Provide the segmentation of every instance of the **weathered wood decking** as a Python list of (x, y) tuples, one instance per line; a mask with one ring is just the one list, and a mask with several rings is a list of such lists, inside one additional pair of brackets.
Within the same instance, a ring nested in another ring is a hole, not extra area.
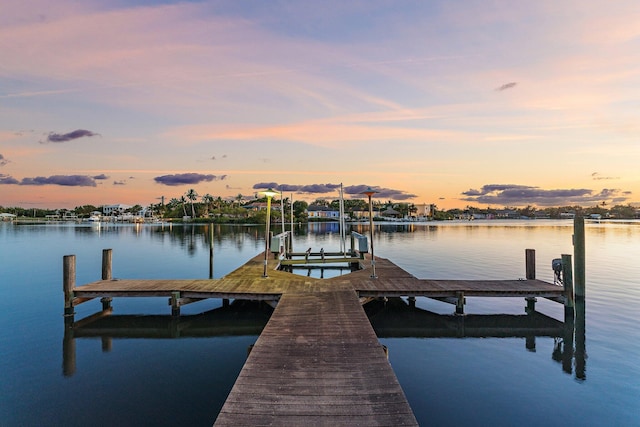
[(98, 297), (169, 296), (175, 307), (204, 298), (267, 300), (279, 303), (250, 354), (216, 421), (216, 425), (417, 425), (416, 421), (383, 350), (361, 306), (360, 298), (405, 296), (414, 297), (454, 298), (463, 306), (465, 296), (504, 296), (563, 298), (563, 288), (537, 280), (420, 280), (384, 258), (376, 258), (377, 279), (371, 279), (368, 259), (363, 261), (363, 270), (330, 279), (315, 279), (275, 270), (278, 260), (269, 260), (269, 278), (263, 278), (263, 254), (223, 278), (214, 280), (103, 280), (73, 288), (70, 298), (75, 303)]
[(417, 425), (416, 421), (384, 352), (354, 292), (349, 290), (334, 290), (326, 292), (285, 293), (251, 352), (216, 421), (217, 426), (242, 425)]

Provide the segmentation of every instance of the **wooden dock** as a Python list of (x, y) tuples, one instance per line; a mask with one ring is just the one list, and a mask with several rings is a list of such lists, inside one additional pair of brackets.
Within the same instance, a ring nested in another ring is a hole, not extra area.
[(256, 300), (267, 301), (276, 307), (250, 354), (216, 421), (216, 425), (417, 425), (416, 420), (374, 331), (362, 307), (363, 303), (372, 299), (390, 297), (409, 297), (410, 304), (417, 297), (430, 297), (455, 304), (457, 313), (463, 313), (465, 296), (494, 297), (526, 297), (531, 309), (537, 296), (565, 302), (564, 288), (531, 278), (528, 259), (527, 280), (438, 280), (418, 279), (388, 260), (376, 257), (377, 278), (371, 278), (370, 259), (367, 255), (361, 261), (361, 270), (329, 279), (318, 279), (276, 270), (280, 261), (276, 258), (268, 261), (268, 277), (263, 277), (264, 255), (260, 254), (224, 278), (205, 280), (128, 280), (111, 278), (110, 267), (106, 273), (103, 262), (103, 280), (81, 286), (75, 286), (75, 257), (72, 262), (65, 257), (65, 313), (72, 319), (74, 306), (94, 298), (101, 298), (106, 310), (114, 297), (168, 296), (173, 314), (178, 315), (182, 305), (208, 298)]

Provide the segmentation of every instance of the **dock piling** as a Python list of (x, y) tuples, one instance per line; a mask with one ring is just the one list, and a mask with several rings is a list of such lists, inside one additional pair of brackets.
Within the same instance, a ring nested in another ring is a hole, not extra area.
[(64, 311), (64, 315), (67, 320), (73, 321), (74, 312), (73, 299), (74, 297), (73, 292), (76, 282), (76, 255), (65, 255), (63, 258), (63, 289), (65, 302)]
[(456, 304), (456, 314), (461, 315), (465, 314), (464, 313), (464, 307), (465, 301), (464, 292), (460, 291), (459, 290), (456, 294), (457, 301)]
[(102, 280), (112, 280), (112, 249), (103, 249), (102, 256)]
[(171, 295), (169, 302), (172, 308), (172, 316), (179, 316), (180, 314), (180, 292), (172, 292)]
[(536, 277), (536, 271), (535, 260), (536, 262), (535, 253), (534, 249), (525, 249), (526, 279), (529, 280), (534, 280)]
[(574, 251), (574, 285), (575, 299), (584, 300), (585, 296), (585, 242), (584, 217), (575, 217), (574, 222), (574, 233), (573, 237)]
[(575, 305), (574, 300), (573, 273), (572, 275), (572, 256), (569, 254), (562, 254), (562, 273), (563, 283), (565, 294), (565, 308), (568, 309), (573, 310)]

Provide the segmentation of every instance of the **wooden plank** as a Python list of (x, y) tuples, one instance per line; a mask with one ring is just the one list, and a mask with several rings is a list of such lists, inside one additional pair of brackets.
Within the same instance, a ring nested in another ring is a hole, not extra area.
[(391, 419), (395, 425), (418, 425), (382, 349), (354, 291), (337, 291), (330, 292), (285, 293), (255, 345), (214, 425), (228, 425), (234, 422), (244, 423), (249, 415), (261, 415), (263, 423), (280, 424), (295, 420), (305, 424), (322, 424), (322, 419), (335, 426), (343, 416), (345, 422), (378, 425)]

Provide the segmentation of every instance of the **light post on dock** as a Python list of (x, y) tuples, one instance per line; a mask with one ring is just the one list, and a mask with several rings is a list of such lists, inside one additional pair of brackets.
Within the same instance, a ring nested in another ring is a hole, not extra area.
[(366, 190), (360, 193), (368, 196), (369, 212), (370, 235), (371, 257), (371, 263), (372, 273), (370, 277), (375, 279), (377, 277), (375, 269), (374, 247), (373, 236), (373, 227), (372, 204), (372, 195), (378, 192), (369, 187)]
[(270, 188), (262, 193), (267, 197), (266, 229), (265, 240), (264, 268), (263, 273), (263, 279), (268, 277), (267, 269), (268, 263), (268, 257), (270, 246), (270, 221), (271, 201), (272, 197), (278, 193)]

